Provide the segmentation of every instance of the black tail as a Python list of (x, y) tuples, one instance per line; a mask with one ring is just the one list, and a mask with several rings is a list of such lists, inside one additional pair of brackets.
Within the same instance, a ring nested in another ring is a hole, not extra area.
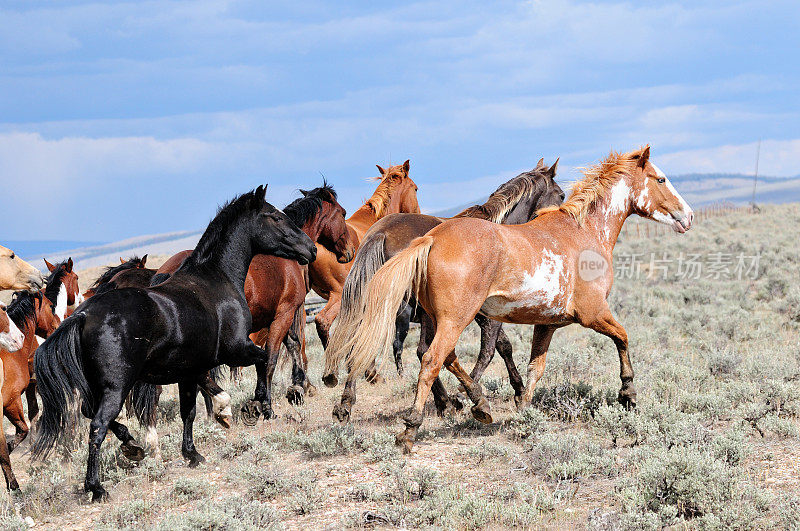
[(156, 385), (140, 381), (136, 381), (133, 386), (130, 395), (134, 413), (141, 426), (155, 426), (157, 407), (160, 393)]
[(162, 283), (168, 279), (169, 279), (171, 275), (167, 273), (158, 273), (153, 276), (150, 281), (150, 287), (155, 286)]
[(33, 457), (46, 457), (53, 448), (60, 435), (70, 428), (70, 416), (67, 409), (76, 401), (75, 391), (77, 391), (82, 413), (89, 418), (94, 416), (93, 401), (82, 363), (81, 334), (86, 314), (77, 313), (65, 320), (59, 327), (36, 351), (34, 361), (35, 372), (37, 379), (37, 390), (42, 400), (42, 413), (39, 422), (35, 441), (32, 446)]

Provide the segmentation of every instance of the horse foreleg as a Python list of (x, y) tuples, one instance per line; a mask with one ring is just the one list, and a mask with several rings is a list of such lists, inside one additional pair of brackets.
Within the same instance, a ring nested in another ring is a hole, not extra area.
[(474, 418), (485, 424), (492, 424), (492, 420), (490, 404), (483, 394), (480, 384), (472, 379), (461, 365), (454, 353), (446, 363), (445, 367), (460, 381), (473, 404), (471, 411)]
[(622, 385), (618, 395), (618, 401), (624, 406), (628, 408), (632, 408), (636, 406), (636, 398), (637, 394), (633, 384), (634, 373), (628, 353), (628, 339), (626, 331), (622, 326), (613, 316), (609, 308), (606, 307), (593, 321), (583, 325), (604, 335), (612, 339), (617, 347), (620, 363), (620, 377)]
[(189, 467), (195, 467), (206, 460), (204, 457), (198, 453), (195, 447), (193, 439), (193, 424), (196, 413), (196, 400), (198, 389), (196, 381), (183, 381), (179, 383), (180, 411), (183, 424), (183, 437), (181, 451), (184, 458), (188, 461)]
[(294, 322), (283, 340), (283, 343), (292, 360), (292, 384), (287, 390), (286, 396), (288, 401), (295, 406), (303, 403), (305, 393), (312, 389), (316, 392), (316, 388), (309, 382), (307, 374), (307, 358), (306, 358), (302, 340), (298, 336), (298, 332), (302, 334), (302, 329), (298, 330)]
[(125, 425), (115, 420), (109, 423), (109, 428), (122, 443), (120, 449), (125, 457), (133, 461), (141, 461), (145, 456), (144, 448), (137, 444), (133, 437)]
[[(2, 469), (6, 482), (7, 488), (10, 490), (19, 490), (19, 486), (11, 466), (8, 446), (6, 440), (5, 432), (2, 428), (2, 423), (0, 418), (0, 467)], [(0, 390), (4, 382), (4, 372), (2, 360), (0, 358)]]
[(553, 334), (557, 327), (550, 325), (535, 325), (532, 343), (530, 360), (528, 366), (527, 376), (528, 382), (522, 397), (519, 398), (515, 397), (518, 409), (523, 409), (529, 406), (531, 403), (535, 386), (543, 374), (545, 367), (547, 351), (552, 338)]
[(513, 358), (513, 348), (505, 330), (501, 327), (497, 336), (495, 347), (498, 352), (505, 363), (508, 372), (510, 383), (515, 392), (515, 401), (524, 393), (524, 383)]
[(327, 348), (329, 337), (330, 329), (341, 308), (341, 293), (331, 292), (328, 301), (321, 311), (315, 317), (315, 323), (318, 335), (322, 343), (323, 348)]
[(14, 426), (16, 430), (16, 433), (13, 441), (8, 442), (8, 452), (10, 453), (28, 436), (29, 428), (25, 420), (22, 403), (22, 399), (21, 395), (14, 398), (14, 400), (8, 406), (4, 407), (4, 414)]
[(232, 413), (230, 405), (231, 397), (225, 390), (221, 388), (213, 378), (210, 371), (203, 376), (199, 383), (200, 390), (207, 401), (206, 406), (209, 415), (221, 425), (227, 429), (231, 428), (232, 418)]
[(493, 358), (498, 334), (503, 324), (482, 315), (478, 314), (474, 320), (479, 325), (481, 332), (481, 347), (475, 365), (469, 375), (472, 380), (479, 381), (488, 366)]

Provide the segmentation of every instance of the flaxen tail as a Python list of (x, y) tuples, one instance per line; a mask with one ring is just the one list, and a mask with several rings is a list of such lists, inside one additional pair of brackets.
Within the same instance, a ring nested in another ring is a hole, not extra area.
[[(412, 294), (416, 295), (425, 285), (427, 274), (427, 259), (434, 242), (433, 237), (427, 235), (414, 240), (409, 247), (396, 255), (377, 271), (367, 286), (365, 309), (362, 315), (354, 316), (356, 323), (346, 323), (352, 335), (345, 343), (344, 352), (351, 378), (357, 374), (361, 374), (379, 357), (384, 356), (391, 352), (395, 334), (395, 322), (398, 306)], [(340, 352), (332, 354), (340, 358), (344, 355)]]
[(344, 285), (340, 310), (332, 330), (326, 352), (325, 375), (335, 374), (343, 358), (346, 354), (347, 344), (352, 337), (366, 308), (366, 289), (369, 282), (386, 261), (384, 248), (385, 234), (380, 232), (367, 236), (359, 247)]

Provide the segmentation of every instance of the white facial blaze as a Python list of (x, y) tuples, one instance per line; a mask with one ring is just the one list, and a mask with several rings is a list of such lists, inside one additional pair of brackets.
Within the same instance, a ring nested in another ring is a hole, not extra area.
[(666, 176), (656, 165), (651, 162), (651, 164), (655, 170), (657, 175), (665, 180), (666, 185), (668, 190), (678, 199), (683, 209), (683, 214), (688, 216), (692, 211), (691, 207), (688, 204), (677, 191), (674, 187), (671, 182)]
[(68, 297), (67, 290), (66, 286), (62, 283), (60, 287), (59, 292), (57, 296), (55, 312), (56, 316), (58, 316), (62, 322), (65, 318), (66, 311), (68, 307)]

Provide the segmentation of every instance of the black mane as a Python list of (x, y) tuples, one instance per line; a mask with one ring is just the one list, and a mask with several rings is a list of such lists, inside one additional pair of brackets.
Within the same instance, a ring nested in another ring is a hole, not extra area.
[(222, 241), (229, 233), (233, 225), (245, 214), (263, 207), (265, 203), (262, 197), (257, 195), (258, 190), (253, 190), (237, 197), (222, 205), (219, 209), (215, 217), (209, 224), (191, 255), (186, 259), (181, 269), (187, 265), (199, 265), (213, 258), (221, 247)]
[(305, 223), (316, 215), (322, 208), (324, 202), (334, 203), (337, 199), (337, 195), (334, 189), (323, 180), (323, 185), (312, 190), (308, 191), (300, 191), (305, 196), (297, 199), (284, 208), (284, 212), (296, 226), (302, 228)]
[(94, 283), (90, 288), (96, 288), (103, 284), (105, 284), (111, 280), (116, 274), (123, 270), (134, 269), (138, 267), (141, 260), (138, 256), (134, 255), (124, 263), (114, 266), (107, 267), (102, 274)]
[(37, 299), (41, 300), (41, 292), (33, 293), (22, 291), (18, 291), (13, 294), (12, 302), (7, 307), (7, 312), (8, 316), (20, 330), (24, 330), (27, 324), (32, 323), (35, 327), (36, 317), (36, 310), (34, 301)]
[(66, 267), (67, 265), (67, 261), (63, 261), (55, 265), (55, 267), (46, 281), (45, 296), (55, 304), (58, 298), (59, 290), (60, 292), (61, 281), (67, 273)]

